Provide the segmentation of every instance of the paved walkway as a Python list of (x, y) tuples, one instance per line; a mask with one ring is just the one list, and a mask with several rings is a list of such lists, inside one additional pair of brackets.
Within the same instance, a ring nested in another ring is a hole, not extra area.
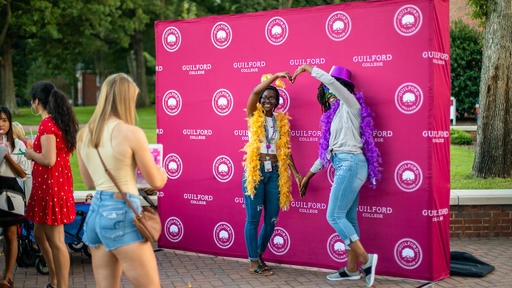
[[(327, 272), (323, 270), (297, 268), (272, 264), (276, 275), (269, 277), (255, 276), (247, 273), (248, 263), (244, 260), (224, 258), (177, 251), (158, 251), (157, 255), (162, 287), (261, 287), (365, 287), (364, 280), (345, 282), (330, 282), (325, 279)], [(496, 270), (484, 278), (474, 278), (452, 277), (433, 284), (429, 287), (512, 287), (512, 239), (507, 238), (475, 239), (461, 239), (453, 238), (451, 242), (452, 251), (466, 251), (495, 266)], [(86, 257), (74, 252), (71, 257), (70, 287), (83, 288), (95, 286), (90, 260)], [(34, 268), (17, 268), (15, 275), (15, 287), (38, 288), (44, 288), (47, 282), (47, 277), (37, 273)], [(374, 287), (420, 287), (424, 282), (384, 277), (377, 277)], [(123, 276), (122, 287), (132, 287)], [(0, 270), (3, 270), (4, 260), (1, 256)]]

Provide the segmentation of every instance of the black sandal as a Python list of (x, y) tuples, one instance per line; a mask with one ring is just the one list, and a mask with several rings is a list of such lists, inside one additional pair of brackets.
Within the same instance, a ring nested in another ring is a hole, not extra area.
[(48, 283), (46, 287), (47, 288), (56, 288), (50, 284), (52, 283)]
[(260, 264), (254, 268), (249, 270), (249, 273), (264, 276), (269, 276), (273, 275), (273, 272), (268, 269), (268, 267), (265, 267)]
[(270, 271), (272, 269), (263, 261), (262, 256), (263, 255), (259, 255), (258, 257), (258, 261), (259, 265), (263, 267), (264, 270)]

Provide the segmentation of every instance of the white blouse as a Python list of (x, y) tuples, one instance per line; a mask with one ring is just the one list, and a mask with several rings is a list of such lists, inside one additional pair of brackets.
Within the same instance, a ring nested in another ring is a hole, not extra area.
[[(7, 143), (9, 147), (10, 155), (14, 162), (18, 164), (24, 171), (28, 176), (30, 176), (32, 168), (31, 162), (22, 155), (21, 154), (25, 152), (26, 148), (25, 144), (21, 141), (15, 138), (15, 147), (14, 152), (10, 144), (7, 140), (7, 138), (4, 134), (4, 136), (0, 137), (0, 143)], [(16, 175), (4, 160), (0, 166), (0, 175), (8, 177), (16, 177)]]

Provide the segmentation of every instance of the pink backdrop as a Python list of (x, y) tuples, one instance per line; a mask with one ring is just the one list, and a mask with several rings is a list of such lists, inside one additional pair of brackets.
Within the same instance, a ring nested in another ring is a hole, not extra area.
[[(225, 15), (177, 21), (160, 21), (155, 24), (157, 63), (156, 101), (158, 140), (163, 146), (164, 163), (169, 179), (159, 198), (159, 210), (164, 227), (159, 247), (241, 258), (247, 257), (244, 239), (245, 211), (242, 192), (242, 148), (248, 139), (244, 108), (251, 92), (263, 74), (288, 71), (292, 74), (299, 65), (306, 63), (316, 65), (328, 72), (332, 64), (342, 65), (350, 69), (357, 89), (364, 93), (367, 103), (376, 114), (376, 140), (383, 157), (383, 180), (374, 191), (365, 184), (360, 194), (359, 217), (362, 241), (368, 251), (380, 255), (376, 274), (426, 280), (438, 280), (449, 276), (449, 116), (450, 84), (448, 0), (393, 0), (389, 1), (364, 2), (236, 15)], [(333, 170), (321, 172), (313, 179), (306, 197), (300, 200), (296, 186), (291, 193), (295, 199), (289, 212), (282, 212), (265, 258), (272, 262), (337, 269), (344, 266), (347, 257), (344, 245), (325, 218)], [(280, 107), (291, 115), (293, 157), (301, 173), (305, 175), (316, 158), (320, 129), (318, 125), (321, 111), (316, 99), (317, 80), (304, 73), (293, 85), (288, 82), (281, 94), (284, 100)]]

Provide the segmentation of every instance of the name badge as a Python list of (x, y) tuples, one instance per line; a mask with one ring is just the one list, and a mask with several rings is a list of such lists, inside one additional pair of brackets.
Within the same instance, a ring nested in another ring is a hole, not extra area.
[(272, 166), (271, 161), (264, 161), (264, 166), (265, 172), (271, 172), (272, 170)]

